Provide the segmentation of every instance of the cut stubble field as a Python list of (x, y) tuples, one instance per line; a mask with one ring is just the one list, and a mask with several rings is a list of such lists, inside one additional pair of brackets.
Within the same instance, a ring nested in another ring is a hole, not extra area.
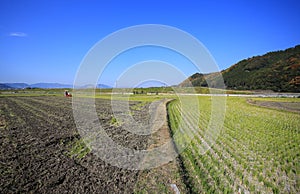
[[(196, 97), (199, 101), (199, 107), (190, 107), (200, 109), (199, 118), (193, 114), (187, 115), (183, 121), (180, 116), (181, 106), (180, 100), (174, 100), (168, 104), (168, 120), (171, 130), (165, 125), (155, 132), (149, 135), (137, 135), (123, 129), (124, 121), (117, 120), (113, 113), (110, 99), (96, 98), (96, 105), (97, 115), (102, 126), (110, 138), (120, 145), (137, 150), (147, 150), (162, 144), (178, 131), (194, 134), (193, 139), (185, 139), (185, 134), (174, 139), (174, 149), (180, 146), (180, 142), (185, 141), (191, 142), (175, 160), (156, 168), (147, 170), (127, 170), (113, 166), (102, 160), (94, 154), (90, 147), (86, 145), (76, 128), (73, 116), (71, 98), (52, 96), (29, 96), (25, 97), (11, 96), (9, 97), (0, 97), (0, 141), (1, 145), (0, 160), (0, 193), (49, 192), (60, 193), (64, 192), (79, 193), (174, 193), (175, 184), (181, 193), (249, 193), (257, 192), (268, 193), (300, 193), (300, 113), (249, 104), (247, 98), (233, 97), (227, 97), (225, 121), (215, 144), (203, 154), (200, 150), (211, 115), (211, 97)], [(131, 116), (142, 125), (148, 126), (150, 120), (149, 109), (152, 101), (162, 99), (167, 96), (148, 97), (144, 96), (133, 96), (129, 102)], [(198, 126), (188, 124), (193, 122), (199, 119)], [(296, 99), (295, 105), (299, 106), (300, 101)], [(179, 130), (178, 126), (187, 126)], [(184, 125), (179, 124), (184, 121)]]

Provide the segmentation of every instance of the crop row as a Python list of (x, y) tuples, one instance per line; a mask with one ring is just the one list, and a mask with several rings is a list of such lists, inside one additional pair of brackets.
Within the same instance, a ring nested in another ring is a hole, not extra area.
[[(184, 111), (180, 101), (174, 101), (169, 106), (169, 113), (173, 134), (181, 134), (174, 137), (177, 147), (183, 147), (183, 142), (189, 143), (185, 150), (181, 153), (186, 170), (187, 169), (191, 184), (194, 192), (260, 192), (299, 192), (299, 150), (300, 140), (299, 129), (300, 119), (298, 114), (267, 109), (250, 105), (246, 103), (246, 99), (236, 98), (229, 98), (227, 101), (227, 110), (223, 127), (215, 133), (208, 130), (211, 114), (211, 102), (209, 97), (199, 97), (199, 106), (190, 106), (188, 111)], [(199, 108), (200, 114), (195, 110)], [(207, 147), (209, 149), (203, 154)]]

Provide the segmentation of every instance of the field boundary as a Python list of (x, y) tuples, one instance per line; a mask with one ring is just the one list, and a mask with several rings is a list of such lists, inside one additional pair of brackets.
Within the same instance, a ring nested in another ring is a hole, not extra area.
[[(248, 104), (256, 106), (270, 109), (274, 110), (285, 111), (295, 113), (300, 113), (300, 102), (286, 102), (268, 101), (264, 101), (249, 99), (246, 100), (246, 101)], [(292, 104), (297, 105), (295, 106), (291, 106)]]
[[(175, 151), (178, 155), (177, 158), (176, 158), (179, 169), (179, 174), (180, 172), (181, 179), (187, 190), (187, 193), (191, 193), (192, 189), (191, 185), (192, 185), (189, 180), (190, 180), (190, 177), (188, 176), (188, 172), (185, 167), (183, 163), (183, 160), (180, 154), (179, 153), (178, 149), (173, 139), (173, 146), (175, 150)], [(166, 103), (167, 117), (168, 127), (171, 138), (172, 138), (174, 134), (171, 127), (171, 122), (169, 112), (169, 104), (175, 101), (177, 99), (172, 99)]]
[[(178, 190), (183, 193), (189, 193), (188, 184), (187, 186), (182, 178), (181, 166), (180, 162), (177, 157), (172, 160), (158, 167), (144, 170), (140, 171), (138, 176), (139, 182), (138, 180), (137, 188), (144, 188), (143, 192), (158, 193), (169, 193), (178, 192)], [(164, 118), (164, 122), (157, 131), (155, 128), (155, 132), (151, 133), (151, 137), (148, 143), (147, 149), (154, 149), (165, 144), (167, 142), (171, 140), (171, 144), (170, 148), (168, 148), (167, 152), (171, 151), (172, 152), (178, 153), (177, 149), (174, 142), (172, 138), (171, 130), (169, 124), (169, 120), (167, 106), (170, 102), (175, 99), (160, 99), (161, 103), (163, 104)], [(156, 114), (163, 115), (157, 112), (162, 111), (162, 107), (157, 107)], [(140, 193), (140, 190), (136, 190), (135, 193)], [(143, 159), (147, 162), (147, 156)]]

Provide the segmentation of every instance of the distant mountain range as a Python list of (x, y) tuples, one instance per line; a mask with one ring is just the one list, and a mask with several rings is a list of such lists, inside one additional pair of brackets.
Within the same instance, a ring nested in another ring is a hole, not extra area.
[[(37, 83), (33, 84), (19, 83), (0, 83), (0, 89), (18, 89), (35, 88), (51, 89), (62, 88), (73, 88), (73, 85), (69, 84), (51, 83)], [(102, 84), (98, 84), (96, 88), (111, 88), (110, 86)], [(76, 88), (94, 88), (94, 86), (92, 85), (84, 85)]]
[(13, 88), (5, 84), (0, 83), (0, 88), (3, 89), (13, 89)]
[(28, 87), (29, 87), (31, 86), (25, 83), (3, 83), (1, 84), (5, 86), (3, 87), (8, 87), (14, 89), (12, 88), (21, 89)]
[(221, 84), (219, 83), (221, 80), (219, 75), (223, 75), (224, 82), (227, 89), (250, 90), (272, 90), (276, 92), (300, 92), (300, 45), (282, 51), (270, 52), (262, 56), (257, 56), (243, 60), (219, 73), (212, 73), (206, 74), (196, 73), (191, 76), (178, 85), (181, 87), (199, 86), (206, 87), (208, 86), (207, 81), (209, 81), (211, 87), (218, 88)]

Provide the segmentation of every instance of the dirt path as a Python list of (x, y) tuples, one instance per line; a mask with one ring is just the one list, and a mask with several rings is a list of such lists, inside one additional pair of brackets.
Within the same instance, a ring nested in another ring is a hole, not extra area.
[[(179, 160), (177, 156), (177, 158), (173, 160), (158, 167), (147, 170), (140, 171), (139, 176), (137, 183), (135, 187), (135, 192), (137, 193), (141, 192), (150, 193), (188, 193), (185, 185), (181, 179)], [(154, 149), (159, 147), (165, 144), (171, 140), (170, 130), (168, 125), (167, 114), (167, 108), (166, 110), (167, 103), (171, 101), (170, 99), (163, 99), (165, 100), (156, 101), (150, 105), (150, 115), (152, 115), (150, 122), (152, 132), (151, 136), (148, 141), (148, 150)], [(161, 157), (167, 157), (173, 152), (175, 152), (175, 148), (173, 143), (166, 150), (170, 154), (166, 153), (162, 153)], [(146, 156), (144, 160), (145, 162), (149, 162), (150, 156), (148, 157)]]

